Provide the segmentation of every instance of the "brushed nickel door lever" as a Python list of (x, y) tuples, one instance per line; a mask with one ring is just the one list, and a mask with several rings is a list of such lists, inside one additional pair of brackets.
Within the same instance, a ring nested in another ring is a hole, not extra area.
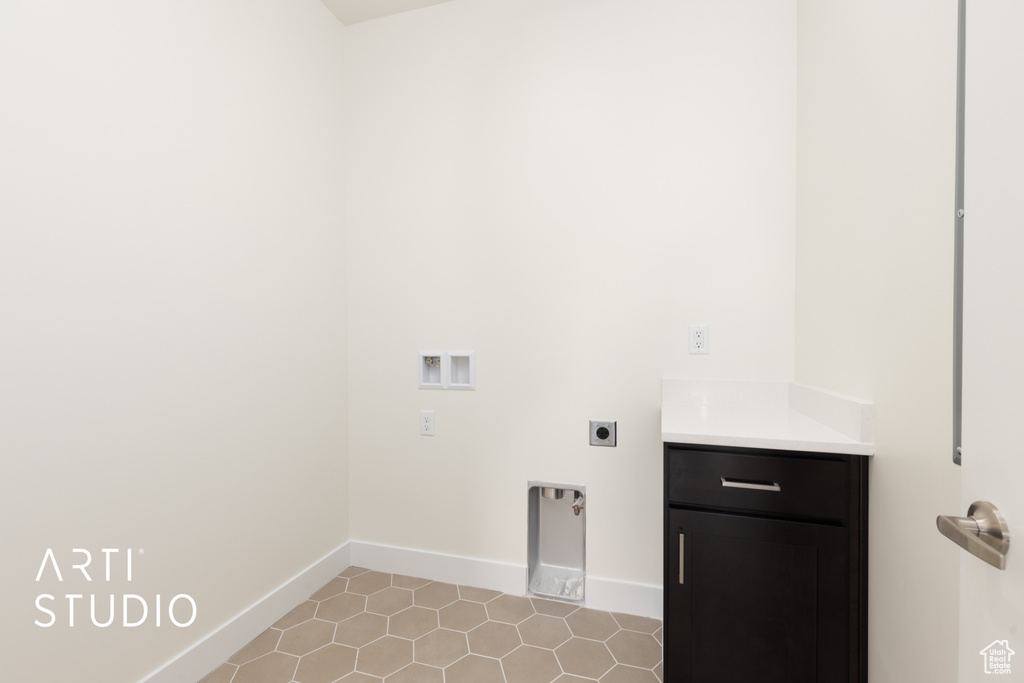
[(1006, 521), (995, 506), (986, 501), (977, 501), (970, 506), (967, 517), (947, 516), (938, 516), (936, 522), (940, 532), (973, 555), (1001, 570), (1006, 569), (1006, 556), (1009, 549), (1010, 535)]

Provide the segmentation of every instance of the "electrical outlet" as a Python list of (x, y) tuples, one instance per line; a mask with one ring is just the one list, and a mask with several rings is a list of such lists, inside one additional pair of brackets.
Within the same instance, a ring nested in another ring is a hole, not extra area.
[(420, 435), (427, 436), (431, 436), (435, 435), (435, 416), (433, 410), (420, 410)]
[(615, 447), (617, 439), (616, 421), (598, 420), (590, 420), (590, 445), (595, 446), (606, 446)]
[(709, 354), (709, 327), (707, 324), (689, 325), (689, 354)]

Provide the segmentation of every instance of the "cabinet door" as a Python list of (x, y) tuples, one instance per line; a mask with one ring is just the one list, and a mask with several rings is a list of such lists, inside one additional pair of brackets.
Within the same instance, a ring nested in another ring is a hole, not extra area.
[(665, 670), (667, 683), (838, 683), (849, 680), (849, 565), (848, 532), (844, 527), (677, 509), (669, 509), (667, 521), (666, 565)]

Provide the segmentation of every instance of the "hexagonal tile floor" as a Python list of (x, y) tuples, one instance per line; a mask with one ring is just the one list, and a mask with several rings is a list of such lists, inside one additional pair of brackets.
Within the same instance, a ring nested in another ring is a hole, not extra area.
[(443, 583), (349, 567), (198, 683), (596, 683), (659, 683), (663, 680), (662, 665), (661, 623), (654, 619), (594, 610), (553, 601), (502, 594), (495, 591)]

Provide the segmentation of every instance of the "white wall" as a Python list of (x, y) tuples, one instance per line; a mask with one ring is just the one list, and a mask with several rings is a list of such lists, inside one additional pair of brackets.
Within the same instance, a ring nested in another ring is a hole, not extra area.
[[(352, 536), (355, 540), (526, 565), (527, 481), (533, 478), (588, 486), (587, 562), (592, 576), (661, 586), (662, 490), (659, 408), (662, 375), (790, 380), (793, 373), (794, 293), (796, 14), (792, 0), (671, 3), (652, 0), (492, 0), (452, 3), (350, 27), (354, 63), (346, 128), (353, 132), (350, 153), (350, 422)], [(475, 349), (479, 387), (473, 392), (417, 390), (417, 349)], [(619, 445), (615, 450), (587, 446), (588, 418), (618, 419)], [(685, 330), (690, 323), (709, 323), (711, 355), (688, 356)], [(418, 436), (418, 410), (436, 410), (437, 436)]]
[(869, 671), (872, 683), (948, 683), (956, 680), (958, 549), (935, 531), (935, 516), (959, 509), (959, 470), (951, 462), (952, 256), (956, 49), (956, 4), (914, 0), (847, 3), (837, 0), (801, 0), (799, 7), (799, 53), (796, 379), (875, 400), (877, 454), (871, 463)]
[[(107, 680), (113, 656), (127, 681), (139, 678), (344, 541), (357, 540), (524, 564), (528, 478), (584, 483), (589, 491), (588, 569), (597, 576), (654, 585), (661, 583), (660, 376), (792, 378), (876, 400), (879, 447), (872, 471), (871, 681), (952, 681), (956, 670), (956, 549), (934, 532), (934, 515), (958, 507), (958, 472), (947, 463), (954, 8), (927, 2), (799, 2), (799, 98), (797, 94), (797, 2), (667, 3), (650, 0), (484, 0), (452, 3), (343, 30), (318, 2), (101, 2), (87, 4), (10, 1), (0, 5), (0, 335), (0, 455), (3, 459), (2, 637), (5, 675), (33, 680)], [(42, 591), (195, 595), (201, 610), (196, 625), (188, 629), (34, 628), (33, 597)], [(70, 548), (143, 548), (132, 583), (33, 582), (46, 547), (70, 563)], [(417, 391), (414, 353), (421, 348), (476, 349), (479, 378), (474, 393)], [(618, 419), (620, 447), (596, 450), (584, 442), (589, 417)], [(711, 356), (686, 354), (686, 325), (710, 323)], [(437, 437), (416, 435), (420, 408), (437, 410)], [(342, 84), (343, 51), (350, 48), (353, 68)], [(352, 229), (346, 270), (345, 216)]]
[[(340, 196), (343, 29), (318, 0), (230, 0), (46, 2), (7, 0), (0, 5), (0, 385), (0, 515), (4, 522), (0, 619), (4, 680), (133, 681), (142, 677), (347, 540), (345, 237)], [(153, 625), (99, 629), (89, 623), (87, 601), (69, 629), (65, 593), (97, 594), (104, 606), (110, 594), (165, 595), (188, 593), (198, 602), (198, 619), (189, 629)], [(111, 583), (104, 580), (102, 548), (135, 549), (134, 581), (125, 581), (123, 564), (115, 564)], [(39, 629), (33, 598), (44, 591), (59, 595), (57, 625)], [(34, 580), (48, 546), (62, 564), (64, 582)], [(92, 550), (92, 584), (70, 568), (73, 547)]]

